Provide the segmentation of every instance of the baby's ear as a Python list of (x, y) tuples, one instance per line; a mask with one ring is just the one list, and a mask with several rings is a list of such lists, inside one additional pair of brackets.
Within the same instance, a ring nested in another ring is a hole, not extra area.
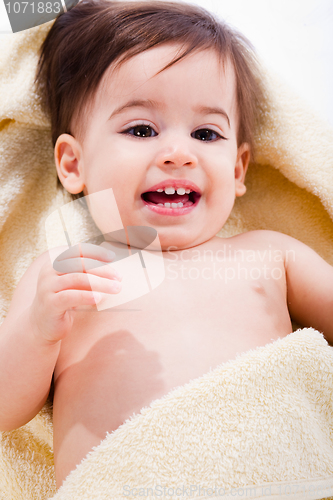
[(246, 172), (249, 164), (250, 158), (250, 148), (247, 143), (243, 143), (238, 149), (236, 162), (235, 167), (235, 196), (239, 197), (245, 194), (246, 190), (245, 181)]
[(81, 192), (84, 188), (83, 175), (82, 150), (78, 141), (72, 136), (68, 134), (63, 134), (58, 137), (54, 150), (54, 155), (58, 176), (63, 186), (69, 193), (76, 194)]

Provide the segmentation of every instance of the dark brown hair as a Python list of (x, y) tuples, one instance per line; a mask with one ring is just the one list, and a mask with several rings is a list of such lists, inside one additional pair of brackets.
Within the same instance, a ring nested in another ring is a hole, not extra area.
[[(215, 49), (222, 63), (228, 59), (232, 62), (236, 76), (237, 103), (239, 116), (238, 145), (246, 142), (250, 145), (252, 157), (254, 152), (254, 136), (262, 96), (258, 78), (258, 67), (252, 45), (244, 36), (201, 7), (185, 3), (159, 0), (120, 1), (104, 0), (82, 0), (71, 10), (58, 16), (51, 28), (42, 45), (36, 75), (37, 91), (41, 97), (44, 111), (50, 116), (53, 146), (61, 133), (73, 134), (71, 128), (74, 118), (75, 124), (83, 120), (85, 110), (92, 99), (107, 68), (116, 61), (115, 67), (142, 52), (157, 45), (173, 42), (179, 43), (184, 51), (160, 71), (164, 70), (193, 51), (207, 49)], [(72, 195), (74, 200), (84, 194)]]

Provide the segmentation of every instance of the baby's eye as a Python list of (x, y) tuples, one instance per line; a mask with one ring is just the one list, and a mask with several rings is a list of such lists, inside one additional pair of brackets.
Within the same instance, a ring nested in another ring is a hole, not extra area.
[[(225, 139), (225, 138), (216, 132), (212, 130), (208, 129), (200, 129), (191, 134), (193, 137), (198, 139), (204, 142), (213, 142), (212, 140), (206, 139), (210, 137), (211, 139), (212, 135), (212, 134), (216, 136), (221, 139)], [(219, 139), (215, 139), (214, 141), (217, 140)]]
[[(158, 135), (150, 125), (142, 124), (137, 125), (129, 128), (122, 132), (124, 134), (132, 135), (139, 138), (153, 137)], [(190, 136), (198, 139), (203, 142), (211, 142), (215, 141), (219, 139), (226, 139), (216, 132), (212, 130), (208, 129), (200, 129), (196, 131)], [(211, 139), (212, 135), (217, 137)]]
[[(152, 133), (153, 131), (155, 135), (157, 135), (155, 131), (153, 130), (151, 126), (142, 124), (129, 128), (122, 133), (126, 134), (133, 135), (136, 137), (142, 138), (147, 137), (153, 137)], [(134, 133), (133, 134), (129, 131), (134, 131)]]

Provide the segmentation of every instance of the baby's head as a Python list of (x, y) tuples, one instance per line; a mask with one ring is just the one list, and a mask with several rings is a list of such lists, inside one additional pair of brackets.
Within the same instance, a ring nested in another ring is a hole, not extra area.
[[(245, 194), (244, 180), (249, 161), (254, 152), (254, 136), (261, 99), (256, 60), (251, 46), (245, 38), (202, 8), (184, 3), (157, 1), (98, 1), (84, 0), (68, 12), (58, 17), (44, 42), (39, 63), (37, 82), (44, 106), (50, 117), (59, 183), (76, 198), (112, 187), (124, 226), (153, 226), (158, 232), (163, 249), (169, 247), (186, 248), (207, 241), (219, 231), (229, 216), (236, 197)], [(169, 186), (181, 190), (172, 195), (160, 191)], [(160, 206), (165, 202), (172, 206)]]

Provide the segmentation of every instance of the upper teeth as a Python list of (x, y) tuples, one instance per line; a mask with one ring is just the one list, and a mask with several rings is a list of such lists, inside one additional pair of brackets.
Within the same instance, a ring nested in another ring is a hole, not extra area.
[[(175, 188), (170, 186), (171, 187), (166, 187), (163, 189), (157, 189), (157, 192), (163, 192), (163, 191), (167, 194), (173, 194), (176, 192)], [(180, 195), (188, 194), (192, 191), (190, 189), (186, 189), (181, 187), (182, 188), (177, 188), (177, 194)]]

